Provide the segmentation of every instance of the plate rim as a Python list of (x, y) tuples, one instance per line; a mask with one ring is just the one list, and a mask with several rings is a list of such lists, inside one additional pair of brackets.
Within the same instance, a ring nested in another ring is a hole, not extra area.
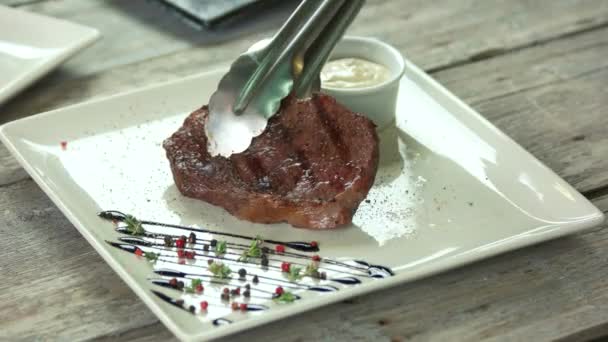
[[(55, 109), (6, 123), (0, 126), (0, 139), (29, 175), (104, 260), (165, 325), (175, 336), (184, 341), (219, 338), (307, 311), (341, 301), (345, 299), (407, 283), (470, 264), (511, 251), (596, 227), (605, 221), (604, 214), (586, 198), (584, 204), (588, 206), (590, 214), (582, 219), (546, 226), (537, 234), (522, 236), (514, 235), (509, 239), (490, 249), (469, 250), (431, 264), (414, 272), (404, 271), (381, 281), (371, 282), (326, 296), (316, 298), (288, 307), (277, 307), (270, 313), (198, 333), (188, 333), (179, 327), (163, 303), (154, 299), (102, 246), (102, 241), (97, 241), (64, 201), (55, 193), (14, 144), (8, 133), (11, 127), (52, 115), (65, 110), (95, 105), (121, 97), (127, 97), (136, 93), (143, 93), (152, 89), (169, 86), (205, 76), (226, 68), (221, 66), (194, 75), (165, 82), (160, 82), (136, 89), (90, 100)], [(526, 152), (530, 158), (539, 162), (555, 177), (563, 179), (520, 145), (423, 71), (406, 59), (407, 68), (422, 80), (456, 103), (470, 115), (495, 130), (509, 141), (512, 148), (519, 148)], [(566, 182), (574, 191), (579, 192)]]
[(4, 91), (0, 91), (0, 104), (5, 103), (17, 95), (22, 91), (43, 77), (75, 55), (79, 52), (90, 46), (102, 36), (98, 29), (59, 18), (49, 16), (34, 12), (16, 9), (9, 6), (0, 5), (0, 10), (9, 12), (18, 13), (17, 15), (46, 20), (48, 23), (59, 24), (65, 26), (69, 26), (73, 29), (78, 31), (79, 37), (62, 47), (61, 53), (43, 59), (40, 64), (34, 65), (27, 71), (8, 81)]

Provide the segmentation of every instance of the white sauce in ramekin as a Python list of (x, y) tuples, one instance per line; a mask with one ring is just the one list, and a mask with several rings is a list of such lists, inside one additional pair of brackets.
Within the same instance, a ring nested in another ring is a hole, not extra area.
[(390, 76), (390, 71), (386, 66), (362, 59), (356, 58), (341, 58), (330, 61), (326, 63), (321, 72), (321, 81), (323, 87), (352, 89), (357, 88), (365, 88), (375, 86), (386, 82)]

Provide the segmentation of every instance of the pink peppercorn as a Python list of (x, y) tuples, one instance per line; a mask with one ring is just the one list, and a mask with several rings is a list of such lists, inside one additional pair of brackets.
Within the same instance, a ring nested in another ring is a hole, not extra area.
[(189, 259), (194, 259), (196, 254), (195, 251), (185, 251), (185, 253), (184, 253), (186, 258)]
[(208, 305), (209, 305), (207, 301), (201, 301), (200, 304), (201, 310), (206, 311), (208, 307)]

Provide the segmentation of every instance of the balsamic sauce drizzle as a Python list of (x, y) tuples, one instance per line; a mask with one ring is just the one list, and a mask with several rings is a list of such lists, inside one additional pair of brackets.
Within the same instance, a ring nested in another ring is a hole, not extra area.
[[(129, 236), (119, 238), (119, 240), (133, 245), (149, 247), (152, 249), (163, 251), (168, 251), (164, 244), (149, 241)], [(353, 273), (335, 269), (333, 268), (325, 267), (324, 270), (336, 272), (341, 272), (348, 275), (366, 277), (372, 277), (368, 273), (369, 268), (349, 267), (366, 273), (362, 274)], [(253, 265), (252, 263), (246, 262), (242, 262), (237, 260), (225, 258), (216, 255), (202, 254), (197, 254), (197, 256), (201, 256), (213, 259), (223, 260), (232, 265), (244, 264), (247, 265)], [(207, 252), (203, 248), (185, 247), (183, 249), (203, 252)], [(265, 268), (281, 270), (279, 266), (269, 265)], [(240, 254), (227, 251), (223, 255), (231, 255), (240, 256)], [(295, 262), (291, 262), (291, 264), (306, 267), (306, 264)], [(160, 253), (160, 256), (169, 257), (176, 257), (172, 254), (164, 254)], [(281, 262), (281, 259), (268, 258), (269, 261)], [(252, 259), (262, 259), (259, 257), (248, 257)], [(323, 259), (318, 263), (324, 263)], [(344, 267), (349, 266), (347, 263)]]
[[(321, 292), (329, 292), (338, 291), (338, 288), (330, 285), (308, 285), (292, 282), (287, 280), (258, 275), (260, 283), (275, 286), (279, 286), (290, 289), (294, 289), (307, 290)], [(166, 269), (162, 269), (153, 271), (158, 275), (180, 278), (185, 278), (188, 276), (193, 276), (203, 278), (213, 279), (219, 282), (218, 279), (223, 279), (214, 275), (201, 273), (190, 273)], [(105, 241), (109, 244), (120, 249), (134, 254), (137, 249), (137, 246), (109, 241)], [(361, 283), (358, 279), (353, 277), (351, 278), (346, 278), (330, 279), (330, 280), (349, 285)], [(179, 263), (172, 260), (167, 260), (163, 258), (159, 258), (158, 261), (180, 265)], [(201, 265), (189, 265), (187, 266), (206, 269), (206, 267)], [(224, 284), (229, 284), (233, 278), (226, 278)]]
[[(162, 287), (171, 289), (176, 290), (182, 292), (186, 292), (183, 290), (181, 290), (175, 286), (171, 285), (170, 280), (162, 278), (151, 278), (147, 280), (149, 280), (155, 285)], [(252, 287), (250, 291), (264, 292), (262, 293), (270, 294), (270, 296), (261, 296), (251, 295), (250, 298), (259, 299), (263, 299), (268, 300), (275, 299), (272, 292), (259, 289), (256, 289)], [(226, 285), (226, 283), (218, 282), (213, 280), (209, 280), (209, 283), (213, 284), (222, 285)], [(204, 297), (212, 297), (211, 295), (201, 294), (197, 294), (197, 296)], [(190, 280), (193, 278), (188, 278), (175, 277), (175, 278)], [(298, 299), (300, 299), (298, 295)]]
[[(184, 301), (179, 299), (175, 299), (159, 291), (151, 290), (154, 294), (166, 302), (181, 309), (194, 314), (196, 309), (191, 305), (187, 307), (184, 305)], [(267, 306), (259, 304), (248, 304), (247, 311), (261, 311), (269, 309)], [(211, 303), (208, 305), (215, 306), (221, 306), (216, 304)]]
[[(164, 243), (151, 242), (141, 238), (132, 236), (119, 237), (119, 240), (129, 243), (142, 246), (156, 246), (165, 247)], [(324, 263), (360, 271), (367, 273), (369, 268), (369, 264), (364, 267), (360, 267), (343, 262), (331, 259), (322, 259), (320, 263)], [(303, 259), (312, 260), (313, 257), (308, 255), (290, 252), (277, 253), (276, 251), (268, 249), (267, 253), (272, 255), (281, 256), (287, 256), (298, 259)], [(149, 233), (147, 232), (142, 236), (153, 239), (161, 239), (165, 237), (177, 238), (181, 237), (178, 235)], [(231, 249), (240, 250), (245, 250), (249, 248), (249, 245), (227, 242), (227, 244)], [(198, 246), (206, 244), (197, 241), (201, 241), (207, 242), (207, 246), (212, 241), (209, 239), (197, 238), (196, 243), (188, 243), (191, 245)], [(115, 230), (120, 233), (130, 235), (126, 227), (117, 227)], [(186, 249), (208, 252), (201, 248), (187, 247)], [(238, 255), (239, 254), (227, 252), (226, 254)], [(261, 257), (249, 257), (253, 259), (258, 259)], [(305, 264), (295, 263), (302, 266), (306, 266)], [(276, 259), (270, 259), (268, 260), (279, 261)]]
[[(223, 278), (213, 274), (187, 272), (176, 270), (183, 266), (208, 269), (207, 266), (196, 264), (196, 260), (206, 260), (197, 258), (191, 263), (184, 264), (184, 260), (173, 254), (157, 253), (156, 251), (176, 252), (173, 248), (157, 241), (166, 237), (177, 240), (181, 235), (148, 232), (143, 229), (143, 234), (131, 235), (129, 228), (118, 226), (116, 232), (127, 235), (117, 238), (121, 242), (105, 241), (110, 245), (127, 252), (148, 257), (151, 252), (157, 262), (175, 264), (176, 269), (156, 267), (153, 272), (162, 277), (171, 277), (176, 279), (154, 278), (147, 279), (153, 284), (160, 287), (186, 292), (182, 280), (177, 287), (174, 279), (192, 280), (204, 278), (206, 283), (224, 286), (235, 286), (237, 290), (247, 282), (247, 290), (261, 294), (257, 295), (248, 293), (240, 311), (261, 311), (269, 309), (268, 306), (249, 302), (249, 298), (261, 300), (271, 300), (279, 298), (280, 294), (256, 287), (248, 284), (255, 278), (254, 285), (278, 286), (277, 290), (281, 288), (306, 291), (327, 292), (339, 291), (338, 287), (322, 283), (307, 284), (282, 278), (273, 278), (266, 273), (258, 274), (249, 273)], [(348, 286), (358, 285), (362, 281), (356, 277), (373, 278), (386, 278), (394, 275), (391, 269), (384, 266), (371, 264), (361, 260), (340, 261), (287, 251), (278, 252), (265, 247), (263, 253), (277, 257), (267, 260), (279, 263), (284, 261), (281, 256), (297, 259), (313, 260), (317, 265), (324, 264), (344, 268), (356, 273), (325, 266), (324, 270), (343, 275), (336, 278), (322, 279), (312, 278), (316, 283), (324, 280)], [(195, 237), (195, 241), (188, 242), (188, 247), (184, 246), (180, 249), (188, 251), (202, 251), (206, 254), (195, 253), (197, 257), (203, 257), (209, 260), (218, 259), (227, 265), (255, 266), (261, 273), (271, 270), (281, 272), (281, 267), (274, 265), (262, 265), (251, 262), (226, 258), (225, 255), (240, 256), (240, 254), (228, 250), (219, 255), (209, 248), (212, 240)], [(260, 238), (230, 233), (144, 220), (138, 222), (140, 229), (145, 225), (173, 228), (193, 232), (206, 233), (253, 241)], [(298, 251), (310, 253), (320, 251), (316, 243), (293, 241), (286, 242), (263, 239), (263, 243), (282, 245)], [(158, 290), (150, 290), (158, 297), (169, 304), (195, 315), (197, 309), (192, 305), (186, 305), (184, 299), (176, 299)], [(112, 210), (99, 212), (98, 217), (115, 222), (123, 222), (134, 218), (119, 211)], [(226, 245), (232, 250), (247, 251), (251, 246), (239, 243), (226, 241)], [(234, 322), (226, 318), (218, 318), (212, 321), (214, 327)], [(224, 300), (222, 295), (222, 303), (207, 302), (207, 306), (227, 307), (231, 299)], [(195, 296), (213, 298), (213, 295), (197, 292)], [(301, 296), (290, 293), (292, 300), (300, 300)], [(307, 266), (306, 264), (294, 262), (288, 264)], [(141, 246), (155, 251), (141, 250)], [(248, 259), (261, 259), (261, 257), (248, 257)]]
[[(287, 280), (274, 278), (265, 276), (257, 275), (260, 280), (259, 283), (274, 286), (279, 286), (290, 289), (295, 289), (308, 290), (320, 292), (329, 292), (338, 291), (337, 287), (330, 285), (309, 285), (293, 282)], [(169, 269), (162, 269), (153, 271), (157, 274), (164, 276), (187, 278), (187, 276), (209, 278), (220, 279), (212, 275), (201, 273), (182, 272)], [(188, 265), (192, 267), (196, 265)], [(229, 280), (226, 284), (230, 283)]]
[[(152, 225), (162, 227), (175, 228), (189, 231), (207, 233), (249, 240), (255, 240), (255, 237), (218, 231), (172, 224), (162, 223), (153, 221), (141, 220), (140, 223), (143, 224)], [(308, 252), (319, 252), (319, 247), (308, 242), (293, 241), (289, 242), (285, 242), (274, 240), (264, 240), (264, 242), (272, 244), (284, 245), (293, 249), (296, 250)], [(103, 211), (98, 213), (99, 217), (107, 220), (123, 222), (127, 219), (127, 215), (119, 211), (113, 210)]]
[(230, 324), (233, 322), (229, 320), (224, 318), (220, 318), (213, 320), (213, 326), (219, 326), (223, 325)]

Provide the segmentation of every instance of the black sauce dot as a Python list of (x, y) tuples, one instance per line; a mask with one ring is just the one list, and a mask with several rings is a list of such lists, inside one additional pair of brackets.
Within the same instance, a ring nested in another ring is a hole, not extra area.
[(261, 265), (265, 267), (269, 265), (269, 261), (267, 256), (266, 254), (262, 254), (261, 261)]
[(188, 242), (192, 244), (196, 243), (197, 239), (195, 234), (192, 232), (191, 232), (188, 238)]

